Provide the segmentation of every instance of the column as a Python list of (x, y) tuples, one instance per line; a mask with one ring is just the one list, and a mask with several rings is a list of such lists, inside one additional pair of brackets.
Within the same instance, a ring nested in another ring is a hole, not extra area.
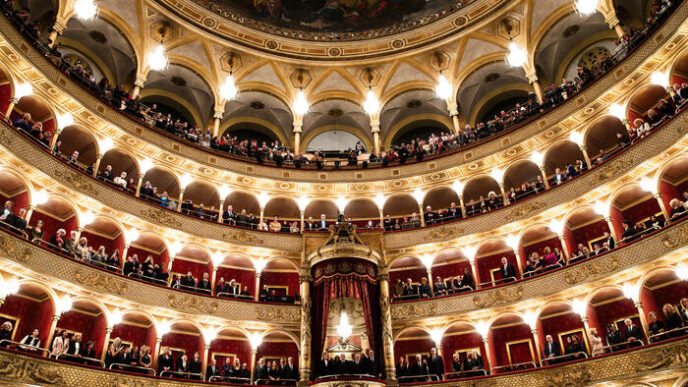
[(252, 349), (251, 352), (250, 371), (250, 379), (253, 383), (254, 377), (254, 370), (256, 362), (257, 349)]
[(175, 259), (174, 257), (169, 257), (167, 265), (167, 270), (165, 271), (169, 274), (172, 269), (173, 263)]
[(421, 199), (418, 204), (420, 220), (421, 222), (421, 227), (425, 227), (426, 225), (425, 219), (424, 218), (424, 214), (422, 201)]
[(535, 358), (534, 360), (539, 366), (541, 363), (540, 346), (538, 332), (537, 328), (530, 329), (533, 336), (535, 349)]
[(592, 168), (592, 164), (587, 151), (587, 147), (586, 146), (581, 144), (579, 147), (582, 153), (583, 153), (584, 159), (588, 169)]
[(625, 32), (616, 14), (612, 10), (612, 14), (607, 16), (605, 22), (609, 25), (610, 29), (614, 29), (615, 33), (616, 33), (618, 38), (622, 38), (625, 34)]
[[(33, 213), (36, 208), (36, 206), (32, 204), (29, 204), (28, 207), (27, 212), (25, 217), (27, 226), (29, 224)], [(2, 305), (1, 303), (0, 306)]]
[(158, 365), (158, 360), (162, 338), (163, 337), (156, 337), (155, 348), (152, 355), (152, 361), (151, 363), (153, 368), (157, 373)]
[(125, 241), (124, 247), (122, 251), (122, 255), (120, 261), (120, 268), (122, 271), (125, 263), (126, 263), (128, 252), (128, 250), (131, 244), (131, 242), (127, 241)]
[(260, 287), (260, 283), (261, 273), (256, 271), (255, 286), (254, 301), (259, 301)]
[(85, 228), (84, 226), (79, 226), (81, 227), (77, 227), (76, 241), (77, 243), (81, 236), (81, 235)]
[(382, 265), (378, 267), (378, 274), (377, 279), (380, 290), (380, 302), (382, 334), (381, 338), (383, 351), (384, 368), (385, 372), (387, 385), (397, 385), (397, 379), (395, 373), (395, 362), (394, 355), (392, 323), (390, 303), (389, 282), (389, 273), (387, 265)]
[(547, 175), (546, 174), (545, 167), (543, 166), (539, 166), (540, 171), (544, 182), (545, 188), (546, 190), (550, 189), (550, 187)]
[[(426, 267), (426, 272), (428, 280), (431, 290), (431, 294), (434, 295), (434, 283), (432, 275), (431, 267)], [(439, 349), (438, 350), (439, 352)]]
[(294, 156), (301, 154), (301, 135), (303, 127), (303, 115), (295, 115), (293, 123), (294, 145)]
[(97, 175), (100, 165), (102, 159), (104, 155), (99, 153), (96, 160), (92, 176), (96, 179)]
[(490, 373), (488, 374), (493, 374), (494, 356), (489, 345), (488, 338), (484, 337), (483, 336), (482, 340), (484, 344), (486, 354), (485, 355), (487, 359), (488, 365), (489, 366), (485, 369)]
[(136, 197), (140, 197), (140, 192), (142, 187), (144, 176), (144, 174), (143, 173), (139, 173), (137, 187), (135, 195)]
[[(662, 193), (660, 192), (656, 192), (658, 193), (653, 193), (653, 196), (657, 201), (665, 220), (665, 221), (669, 219), (669, 213), (666, 208), (666, 206), (662, 198)], [(28, 225), (28, 221), (27, 219), (27, 223)]]
[(311, 306), (310, 283), (311, 279), (309, 267), (302, 267), (299, 278), (300, 286), (301, 308), (300, 338), (301, 342), (300, 346), (301, 350), (299, 356), (300, 377), (299, 384), (307, 385), (311, 377), (311, 351)]
[(208, 361), (208, 357), (210, 345), (209, 343), (204, 345), (204, 349), (201, 361), (202, 361), (202, 367), (201, 372), (203, 375), (203, 380), (207, 379), (206, 378), (205, 372), (207, 367)]
[(264, 206), (260, 206), (260, 213), (258, 227), (260, 230), (264, 222), (264, 211), (265, 207)]
[(531, 85), (538, 101), (538, 103), (542, 104), (544, 99), (543, 100), (543, 95), (541, 87), (539, 80), (536, 80), (531, 83)]
[(460, 205), (462, 216), (464, 219), (467, 215), (464, 200), (463, 195), (459, 194), (461, 195), (458, 195), (460, 203)]
[[(60, 318), (60, 315), (56, 314), (52, 315), (52, 320), (51, 325), (49, 329), (48, 335), (48, 339), (44, 342), (45, 346), (45, 348), (49, 351), (51, 350), (50, 346), (51, 346), (57, 324)], [(46, 357), (50, 354), (45, 352), (44, 351), (43, 356)]]
[(180, 194), (178, 200), (177, 207), (177, 211), (180, 212), (181, 212), (181, 208), (183, 200), (183, 197), (185, 192), (185, 188), (183, 188), (180, 190)]
[(146, 79), (147, 75), (145, 74), (137, 74), (137, 76), (133, 89), (132, 89), (130, 94), (130, 98), (134, 99), (135, 98), (139, 95), (141, 90), (144, 86)]
[(49, 47), (53, 48), (55, 44), (58, 37), (62, 35), (63, 32), (66, 27), (65, 24), (58, 20), (57, 19), (55, 23), (53, 26), (50, 31), (48, 38), (49, 42), (48, 43)]
[(9, 121), (10, 115), (16, 105), (19, 101), (16, 97), (15, 98), (14, 96), (9, 99), (9, 105), (5, 113), (5, 115)]
[(477, 290), (480, 286), (480, 276), (479, 269), (476, 258), (471, 258), (473, 259), (469, 259), (469, 261), (476, 288), (473, 290)]
[(647, 318), (645, 314), (643, 309), (642, 302), (638, 301), (637, 300), (634, 304), (638, 311), (639, 317), (645, 338), (645, 344), (647, 344), (648, 343), (650, 334), (649, 333), (649, 327), (647, 322)]
[(562, 249), (563, 254), (566, 262), (570, 259), (570, 257), (566, 241), (566, 238), (564, 234), (562, 233), (563, 234), (558, 234), (558, 237), (561, 243)]
[(590, 333), (589, 321), (587, 316), (581, 316), (581, 319), (584, 325), (584, 330), (587, 337), (588, 333), (589, 331)]
[[(508, 199), (505, 193), (504, 185), (503, 181), (501, 181), (497, 182), (499, 183), (500, 190), (502, 197), (503, 201), (503, 205), (506, 206), (508, 205)], [(503, 176), (502, 179), (503, 180)]]
[(220, 125), (224, 114), (224, 110), (215, 108), (213, 118), (213, 124), (212, 137), (217, 137), (219, 134)]
[(101, 352), (100, 360), (104, 362), (105, 358), (108, 348), (109, 344), (109, 340), (113, 331), (113, 327), (107, 327), (106, 330), (103, 346)]
[(303, 234), (304, 229), (305, 217), (305, 210), (300, 210), (300, 230)]
[(60, 135), (63, 128), (56, 128), (50, 143), (50, 152), (51, 150), (51, 153), (55, 146), (55, 144), (57, 140)]
[(458, 107), (456, 102), (451, 102), (453, 103), (448, 103), (448, 106), (449, 114), (452, 120), (454, 131), (457, 136), (461, 133), (461, 126), (459, 118), (459, 114)]
[(606, 222), (610, 231), (610, 235), (614, 238), (615, 242), (617, 242), (618, 243), (621, 239), (618, 234), (617, 236), (617, 231), (614, 227), (611, 216), (606, 216), (605, 219)]
[(382, 208), (380, 210), (379, 208), (379, 213), (380, 229), (384, 230), (384, 212)]
[(223, 221), (223, 214), (225, 202), (225, 201), (224, 197), (220, 202), (218, 215), (217, 220), (218, 223), (222, 223)]
[[(217, 272), (218, 267), (216, 267), (214, 266), (212, 271), (211, 278), (211, 294), (214, 294), (215, 290), (215, 288)], [(205, 370), (205, 366), (203, 369)]]
[(380, 131), (380, 122), (378, 117), (371, 117), (371, 133), (373, 134), (374, 152), (376, 156), (381, 157)]
[(523, 265), (521, 261), (520, 247), (520, 243), (513, 247), (513, 249), (517, 264), (518, 272), (516, 280), (518, 280), (518, 274), (523, 275), (524, 272), (522, 267)]

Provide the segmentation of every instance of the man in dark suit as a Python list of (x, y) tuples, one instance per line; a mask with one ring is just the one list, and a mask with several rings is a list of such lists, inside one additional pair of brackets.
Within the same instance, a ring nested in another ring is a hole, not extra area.
[(265, 364), (265, 359), (261, 357), (259, 360), (254, 372), (254, 382), (259, 379), (265, 380), (269, 379), (268, 369), (267, 368)]
[(321, 214), (321, 219), (318, 221), (317, 226), (318, 230), (321, 231), (325, 231), (329, 229), (329, 223), (326, 219), (326, 215), (325, 214)]
[(209, 279), (209, 275), (206, 271), (205, 273), (204, 271), (202, 279), (198, 284), (198, 289), (206, 293), (210, 294), (211, 287), (211, 283)]
[(557, 359), (552, 359), (556, 357), (561, 356), (561, 349), (558, 342), (554, 341), (551, 335), (546, 335), (546, 341), (544, 350), (545, 358), (548, 359), (548, 364), (555, 364), (557, 361)]
[[(158, 362), (158, 375), (165, 371), (174, 371), (174, 362), (172, 356), (171, 351), (168, 346), (163, 349), (163, 354), (159, 357)], [(162, 376), (166, 376), (171, 377), (171, 374), (166, 374)]]
[(427, 361), (429, 369), (429, 374), (433, 374), (437, 376), (439, 381), (443, 379), (444, 369), (444, 364), (443, 360), (441, 356), (437, 354), (437, 349), (432, 347), (430, 356)]
[[(422, 358), (421, 354), (416, 355), (414, 364), (409, 367), (409, 375), (414, 376), (419, 376), (428, 375), (429, 373), (428, 367), (426, 363)], [(416, 382), (423, 382), (427, 381), (427, 377), (420, 377), (413, 380)]]
[(367, 353), (367, 374), (372, 376), (376, 378), (382, 378), (382, 373), (381, 375), (379, 364), (376, 359), (374, 351), (368, 348)]
[(320, 377), (330, 375), (332, 375), (332, 368), (333, 362), (331, 361), (327, 352), (324, 352), (321, 359), (318, 364), (316, 368), (316, 377)]
[(366, 365), (364, 361), (362, 359), (361, 353), (355, 353), (353, 359), (353, 360), (350, 364), (350, 368), (348, 373), (358, 375), (366, 373)]
[(222, 220), (224, 224), (235, 224), (236, 220), (236, 215), (233, 210), (233, 206), (229, 205), (223, 212), (222, 216)]
[(641, 339), (642, 341), (643, 334), (640, 328), (633, 323), (631, 319), (626, 319), (624, 322), (626, 326), (626, 331), (625, 333), (626, 341), (630, 343), (629, 347), (634, 347), (642, 345)]
[(294, 364), (294, 360), (292, 356), (287, 357), (287, 364), (282, 368), (282, 372), (281, 379), (283, 380), (287, 379), (299, 381), (299, 372), (298, 367)]
[(191, 371), (191, 365), (186, 354), (183, 354), (176, 364), (176, 370), (178, 374), (175, 375), (175, 377), (184, 378), (188, 378), (188, 373), (192, 372)]
[(340, 360), (336, 363), (337, 370), (336, 374), (340, 375), (350, 373), (350, 371), (352, 367), (352, 362), (347, 360), (346, 359), (345, 354), (340, 354), (339, 359)]
[(216, 359), (212, 358), (209, 365), (207, 366), (205, 375), (206, 381), (209, 381), (211, 377), (216, 376), (221, 376), (221, 372), (219, 368), (216, 363)]
[(501, 261), (500, 272), (502, 278), (504, 283), (512, 282), (517, 279), (517, 274), (513, 264), (509, 263), (508, 262), (506, 257), (502, 257)]
[(606, 242), (608, 244), (609, 248), (609, 250), (613, 250), (616, 246), (615, 245), (615, 241), (613, 237), (611, 236), (609, 232), (604, 232), (603, 237), (604, 235), (604, 242)]
[[(27, 226), (27, 223), (25, 218), (26, 214), (26, 209), (22, 207), (19, 211), (18, 215), (11, 219), (12, 221), (12, 226), (21, 231), (25, 231)], [(8, 222), (10, 220), (9, 216), (8, 218)]]

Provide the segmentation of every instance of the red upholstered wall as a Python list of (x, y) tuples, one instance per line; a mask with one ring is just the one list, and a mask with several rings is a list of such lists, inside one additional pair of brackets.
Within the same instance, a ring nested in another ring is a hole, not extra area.
[(101, 245), (105, 247), (105, 250), (108, 255), (111, 255), (114, 250), (119, 250), (120, 254), (120, 258), (124, 245), (124, 239), (121, 234), (114, 239), (109, 239), (106, 237), (90, 233), (87, 231), (83, 231), (81, 235), (87, 238), (88, 244), (91, 247), (96, 251)]
[[(513, 264), (519, 276), (521, 274), (518, 269), (518, 265), (516, 261), (516, 257), (512, 251), (501, 253), (484, 257), (477, 258), (477, 262), (480, 279), (480, 283), (491, 281), (490, 270), (498, 268), (501, 266), (501, 258), (506, 257), (509, 263)], [(495, 273), (495, 280), (497, 280), (501, 277), (499, 273)], [(488, 284), (487, 286), (492, 286)]]
[(161, 347), (167, 346), (174, 348), (184, 349), (187, 356), (191, 359), (193, 355), (193, 353), (198, 351), (202, 356), (203, 352), (203, 339), (200, 334), (196, 336), (171, 332), (166, 334), (165, 334), (161, 343)]
[(249, 342), (246, 340), (233, 340), (218, 338), (211, 343), (209, 353), (209, 359), (212, 358), (212, 353), (218, 353), (233, 354), (237, 356), (242, 363), (247, 363), (250, 368), (251, 352), (251, 348)]
[(603, 236), (604, 231), (609, 231), (609, 227), (604, 219), (601, 219), (598, 221), (590, 224), (580, 228), (571, 231), (573, 235), (575, 242), (576, 247), (580, 242), (587, 246), (589, 240), (596, 239)]
[[(633, 303), (630, 299), (624, 298), (617, 301), (607, 304), (596, 306), (594, 308), (594, 312), (599, 325), (598, 332), (602, 336), (606, 336), (607, 332), (607, 325), (617, 320), (638, 314), (638, 312)], [(639, 319), (635, 318), (632, 320), (640, 327)], [(623, 335), (624, 329), (621, 329)]]
[(654, 214), (662, 212), (656, 199), (652, 197), (636, 205), (623, 211), (622, 210), (623, 218), (630, 221), (634, 223), (644, 219)]
[(472, 332), (470, 333), (455, 335), (448, 335), (443, 337), (442, 342), (442, 354), (445, 365), (445, 372), (451, 372), (453, 355), (456, 351), (476, 348), (480, 348), (480, 353), (487, 368), (488, 366), (486, 352), (482, 338), (477, 332)]
[(3, 195), (0, 195), (1, 205), (3, 205), (8, 200), (12, 200), (14, 203), (13, 212), (18, 215), (19, 210), (22, 208), (28, 209), (29, 201), (29, 196), (27, 192), (24, 192), (19, 194), (12, 197), (7, 197)]
[(118, 337), (125, 342), (130, 342), (138, 346), (144, 344), (154, 348), (155, 346), (155, 328), (152, 326), (149, 328), (120, 323), (113, 328), (113, 332), (111, 334), (111, 340)]
[[(672, 75), (672, 79), (671, 81), (672, 85), (675, 84), (681, 85), (683, 83), (688, 82), (688, 80), (685, 78), (681, 76), (674, 74)], [(9, 97), (10, 96), (6, 97), (9, 98)]]
[(610, 213), (611, 218), (614, 231), (617, 241), (621, 240), (623, 230), (622, 223), (624, 219), (623, 214), (616, 206), (611, 206)]
[(216, 276), (216, 284), (220, 278), (224, 278), (227, 284), (231, 279), (235, 279), (239, 284), (240, 282), (242, 288), (247, 285), (251, 294), (255, 292), (255, 270), (239, 270), (239, 269), (223, 267), (222, 266), (218, 268)]
[(434, 284), (434, 277), (439, 276), (443, 279), (449, 277), (454, 277), (463, 273), (465, 267), (471, 269), (470, 263), (467, 259), (463, 261), (450, 264), (441, 265), (432, 267), (433, 282)]
[[(679, 303), (680, 299), (688, 297), (688, 286), (683, 280), (654, 290), (649, 293), (657, 306), (656, 312), (660, 315), (661, 313), (661, 308), (664, 304), (669, 303), (676, 305)], [(649, 313), (650, 309), (645, 309)]]
[(515, 326), (511, 326), (503, 328), (493, 329), (491, 331), (491, 339), (494, 344), (496, 355), (496, 359), (497, 365), (508, 365), (509, 361), (507, 352), (506, 343), (519, 340), (530, 339), (532, 340), (532, 334), (530, 328), (527, 324), (523, 323)]
[(552, 238), (544, 241), (540, 242), (524, 247), (525, 255), (529, 255), (533, 252), (537, 251), (542, 258), (543, 252), (545, 247), (549, 247), (553, 252), (556, 247), (562, 250), (561, 243), (557, 236), (553, 236)]
[(435, 346), (434, 342), (430, 337), (423, 339), (399, 340), (396, 341), (394, 346), (395, 360), (395, 364), (398, 364), (398, 358), (402, 356), (406, 357), (410, 354), (419, 354), (417, 353), (429, 354), (431, 348)]
[(267, 285), (288, 286), (289, 296), (293, 296), (299, 292), (299, 278), (298, 273), (294, 272), (274, 272), (265, 270), (261, 273), (260, 284), (261, 289), (263, 285)]
[(43, 131), (46, 132), (54, 133), (55, 127), (56, 127), (55, 120), (54, 118), (50, 118), (45, 121), (42, 122)]
[(295, 364), (298, 365), (298, 352), (296, 344), (292, 342), (289, 343), (285, 342), (264, 342), (258, 347), (257, 354), (257, 360), (261, 357), (272, 358), (279, 358), (284, 357), (286, 362), (286, 358), (290, 356), (293, 357)]
[(569, 255), (569, 259), (571, 255), (571, 254), (577, 250), (576, 246), (577, 244), (575, 237), (573, 233), (568, 227), (564, 227), (564, 231), (563, 232), (565, 240)]
[(16, 329), (15, 340), (20, 340), (35, 328), (40, 329), (41, 344), (45, 347), (45, 340), (47, 339), (53, 313), (53, 308), (50, 300), (46, 300), (42, 302), (36, 302), (30, 299), (15, 295), (8, 295), (0, 309), (0, 314), (12, 316), (19, 319), (19, 323)]
[(669, 202), (674, 198), (679, 197), (681, 191), (676, 187), (662, 180), (661, 180), (659, 184), (659, 191), (662, 195), (662, 199), (664, 203), (667, 210), (670, 211), (670, 207)]
[(134, 246), (130, 246), (128, 250), (127, 255), (131, 257), (136, 254), (138, 256), (140, 264), (144, 262), (148, 255), (150, 255), (153, 257), (153, 261), (158, 264), (162, 267), (166, 268), (168, 260), (168, 250), (166, 249), (160, 254), (156, 254), (140, 248)]
[(396, 278), (401, 278), (402, 282), (406, 282), (407, 278), (411, 278), (413, 282), (419, 282), (421, 277), (427, 277), (427, 271), (423, 266), (418, 268), (403, 270), (398, 270), (390, 271), (390, 280), (392, 284), (396, 282)]
[(175, 259), (172, 265), (172, 272), (185, 274), (190, 271), (200, 281), (202, 278), (204, 272), (207, 272), (210, 280), (212, 275), (212, 263), (204, 263), (206, 264), (179, 259)]
[[(540, 319), (538, 322), (538, 334), (540, 338), (540, 345), (544, 346), (545, 342), (545, 335), (551, 335), (556, 343), (558, 340), (558, 334), (562, 332), (566, 332), (578, 329), (583, 329), (584, 325), (579, 315), (570, 311), (569, 313), (562, 315), (558, 315), (550, 318)], [(544, 347), (539, 349), (542, 354), (544, 351)]]
[(10, 102), (9, 101), (12, 95), (12, 92), (11, 87), (9, 83), (5, 83), (7, 84), (0, 85), (0, 110), (4, 113), (6, 112)]
[(44, 222), (44, 235), (43, 239), (48, 242), (58, 229), (64, 228), (67, 233), (66, 237), (69, 237), (69, 235), (72, 230), (76, 230), (78, 226), (77, 222), (77, 218), (73, 216), (65, 221), (66, 222), (61, 222), (58, 220), (38, 211), (34, 211), (30, 221), (31, 225), (35, 226), (39, 219)]
[(95, 342), (96, 356), (99, 356), (102, 348), (106, 327), (106, 322), (105, 317), (102, 313), (98, 316), (93, 316), (76, 310), (72, 310), (62, 314), (57, 326), (59, 328), (82, 333), (82, 345), (85, 346), (88, 341), (92, 340)]
[(630, 125), (630, 126), (635, 128), (634, 121), (638, 118), (643, 118), (643, 115), (642, 115), (635, 111), (631, 109), (628, 109), (627, 112), (627, 117), (629, 121)]

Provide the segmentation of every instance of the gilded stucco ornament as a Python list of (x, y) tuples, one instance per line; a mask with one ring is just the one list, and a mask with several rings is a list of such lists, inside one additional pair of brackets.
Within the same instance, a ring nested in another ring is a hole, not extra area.
[(523, 298), (524, 292), (523, 286), (519, 286), (517, 287), (508, 287), (496, 290), (486, 295), (477, 295), (473, 297), (474, 304), (479, 308), (504, 305), (517, 301)]
[(258, 318), (263, 320), (270, 321), (281, 321), (292, 322), (299, 321), (301, 317), (300, 309), (295, 309), (293, 308), (289, 309), (278, 307), (271, 306), (267, 307), (263, 307), (257, 308), (257, 314)]
[(169, 213), (166, 210), (149, 208), (141, 211), (140, 214), (153, 220), (158, 223), (171, 227), (176, 228), (181, 228), (182, 224)]
[(567, 284), (572, 285), (583, 281), (595, 276), (610, 273), (617, 269), (618, 265), (618, 258), (615, 256), (611, 256), (605, 259), (596, 260), (582, 266), (570, 272), (567, 272), (565, 276), (565, 280)]
[(684, 342), (676, 345), (662, 348), (649, 352), (642, 353), (637, 364), (637, 372), (641, 372), (646, 371), (662, 369), (670, 367), (684, 366), (688, 365), (688, 343)]
[(222, 239), (229, 242), (238, 243), (244, 243), (259, 244), (263, 243), (263, 239), (261, 239), (250, 233), (246, 232), (242, 230), (230, 229), (226, 233), (222, 235)]
[(533, 201), (517, 207), (512, 210), (508, 212), (504, 219), (507, 222), (512, 222), (521, 218), (532, 215), (533, 213), (541, 210), (547, 207), (547, 204), (539, 201)]
[(0, 358), (0, 375), (1, 377), (22, 382), (35, 383), (39, 383), (45, 385), (63, 385), (64, 381), (62, 375), (57, 367), (41, 363), (33, 360), (14, 357), (4, 357)]
[(579, 386), (584, 385), (592, 381), (592, 375), (589, 367), (585, 365), (578, 365), (573, 367), (561, 369), (556, 368), (548, 371), (542, 375), (543, 379), (543, 386), (546, 387), (575, 386)]
[(392, 319), (417, 318), (431, 316), (437, 314), (437, 303), (433, 302), (424, 302), (419, 304), (411, 303), (403, 304), (399, 306), (392, 309)]
[(15, 241), (10, 237), (6, 235), (0, 235), (0, 251), (4, 252), (4, 254), (13, 259), (19, 262), (24, 263), (28, 262), (28, 261), (31, 256), (31, 250), (28, 248), (20, 249)]
[(180, 296), (173, 294), (168, 294), (168, 305), (173, 308), (179, 310), (190, 313), (195, 313), (214, 314), (218, 308), (218, 301), (206, 302), (198, 297), (187, 295)]
[(616, 176), (618, 176), (627, 171), (631, 169), (635, 164), (632, 160), (626, 159), (622, 159), (617, 161), (604, 165), (597, 171), (597, 176), (598, 182), (603, 182)]
[(91, 179), (80, 173), (71, 171), (69, 169), (61, 168), (56, 168), (53, 172), (53, 176), (57, 179), (69, 186), (75, 189), (83, 192), (89, 195), (94, 196), (98, 196), (98, 190), (96, 185)]
[(685, 244), (688, 240), (688, 224), (684, 224), (673, 228), (666, 233), (661, 239), (664, 245), (668, 248), (674, 248), (680, 245)]
[(127, 290), (127, 284), (123, 281), (118, 280), (113, 275), (102, 272), (92, 271), (87, 271), (80, 269), (76, 269), (73, 274), (73, 277), (79, 284), (100, 290), (113, 293), (120, 296), (124, 295)]

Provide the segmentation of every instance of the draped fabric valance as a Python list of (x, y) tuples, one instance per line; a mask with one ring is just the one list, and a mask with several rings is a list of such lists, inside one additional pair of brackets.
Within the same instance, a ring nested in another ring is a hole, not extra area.
[(359, 277), (372, 283), (375, 283), (376, 269), (375, 265), (370, 262), (357, 259), (344, 258), (342, 259), (330, 260), (318, 263), (313, 268), (313, 272), (314, 284), (318, 285), (323, 280), (327, 278), (347, 276), (347, 275)]

